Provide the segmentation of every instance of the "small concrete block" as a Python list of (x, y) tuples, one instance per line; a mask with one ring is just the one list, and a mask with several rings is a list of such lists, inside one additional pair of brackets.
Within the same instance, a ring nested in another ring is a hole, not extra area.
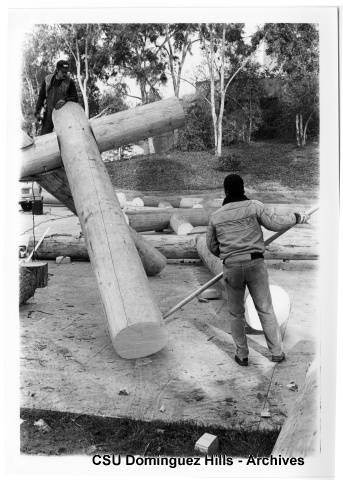
[(57, 257), (56, 258), (56, 264), (64, 264), (71, 263), (71, 257), (67, 256), (59, 256)]
[(205, 433), (198, 439), (195, 445), (195, 451), (197, 451), (203, 453), (207, 455), (214, 455), (218, 450), (219, 444), (218, 437), (214, 435), (207, 433)]

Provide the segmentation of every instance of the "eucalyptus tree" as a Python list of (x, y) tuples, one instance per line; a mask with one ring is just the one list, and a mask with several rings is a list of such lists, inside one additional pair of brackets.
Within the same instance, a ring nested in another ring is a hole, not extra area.
[(316, 24), (297, 24), (283, 23), (281, 24), (265, 24), (255, 35), (254, 43), (264, 42), (266, 46), (266, 53), (275, 61), (270, 73), (283, 80), (285, 87), (283, 102), (287, 110), (288, 114), (292, 115), (295, 126), (296, 140), (298, 146), (303, 148), (306, 144), (308, 129), (311, 120), (319, 117), (319, 32)]
[(89, 102), (90, 93), (94, 95), (97, 90), (96, 84), (97, 78), (96, 74), (93, 69), (97, 62), (98, 51), (101, 47), (101, 37), (102, 33), (100, 24), (58, 24), (53, 27), (56, 33), (56, 39), (60, 44), (61, 48), (69, 57), (71, 64), (72, 71), (75, 72), (78, 84), (82, 97), (86, 115), (88, 118), (90, 113)]
[(166, 64), (161, 57), (160, 53), (166, 40), (163, 36), (163, 25), (157, 24), (103, 24), (103, 44), (109, 60), (108, 64), (104, 70), (102, 76), (105, 81), (110, 82), (114, 80), (116, 86), (116, 77), (124, 76), (135, 80), (140, 90), (140, 96), (135, 97), (144, 104), (160, 99), (159, 86), (166, 83), (167, 79), (165, 73)]
[(215, 156), (221, 156), (222, 152), (223, 134), (223, 121), (225, 102), (226, 96), (231, 83), (248, 62), (252, 53), (252, 47), (247, 44), (244, 40), (244, 24), (240, 23), (220, 24), (201, 24), (200, 29), (200, 36), (201, 48), (206, 60), (210, 86), (210, 98), (211, 112), (214, 136), (215, 150)]
[(44, 24), (35, 26), (32, 32), (26, 36), (23, 51), (23, 93), (26, 105), (26, 111), (29, 107), (33, 111), (36, 98), (42, 81), (47, 74), (54, 71), (56, 62), (60, 57), (67, 58), (70, 62), (71, 75), (75, 76), (82, 98), (87, 118), (91, 111), (96, 112), (99, 92), (97, 85), (99, 66), (99, 62), (103, 64), (104, 58), (99, 56), (101, 49), (101, 27), (97, 24)]

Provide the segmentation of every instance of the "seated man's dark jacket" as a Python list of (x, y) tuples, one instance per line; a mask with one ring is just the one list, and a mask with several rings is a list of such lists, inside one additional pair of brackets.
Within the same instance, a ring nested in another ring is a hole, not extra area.
[(45, 107), (42, 126), (41, 134), (49, 133), (53, 131), (52, 113), (58, 101), (62, 100), (67, 102), (68, 101), (78, 102), (78, 97), (75, 82), (70, 78), (61, 80), (57, 80), (55, 74), (49, 75), (43, 80), (40, 90), (36, 106), (35, 114), (39, 114), (43, 106)]

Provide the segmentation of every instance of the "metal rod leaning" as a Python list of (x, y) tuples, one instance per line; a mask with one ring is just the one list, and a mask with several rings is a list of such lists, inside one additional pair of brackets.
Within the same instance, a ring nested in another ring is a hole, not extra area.
[(25, 262), (29, 262), (31, 259), (33, 255), (38, 249), (40, 245), (44, 239), (50, 229), (50, 227), (48, 227), (48, 228), (43, 234), (36, 246), (35, 245), (29, 256), (25, 261)]

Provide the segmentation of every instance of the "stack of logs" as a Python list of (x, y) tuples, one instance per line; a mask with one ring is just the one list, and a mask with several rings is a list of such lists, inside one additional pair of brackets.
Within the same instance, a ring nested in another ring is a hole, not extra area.
[[(124, 209), (130, 225), (134, 231), (143, 233), (142, 238), (160, 252), (165, 258), (173, 260), (182, 259), (192, 259), (207, 258), (206, 264), (209, 262), (205, 247), (205, 241), (204, 236), (209, 217), (216, 208), (186, 208), (136, 207), (130, 202), (124, 202), (121, 196)], [(301, 226), (293, 229), (268, 247), (265, 255), (266, 259), (279, 260), (312, 260), (318, 258), (316, 243), (311, 226)], [(40, 247), (38, 254), (40, 259), (52, 260), (61, 255), (70, 257), (74, 260), (89, 260), (85, 239), (82, 235), (71, 235), (66, 232), (65, 234), (57, 234), (46, 236)], [(30, 239), (29, 248), (33, 247), (33, 239)], [(152, 272), (147, 271), (148, 275), (154, 275), (158, 271)], [(159, 204), (165, 205), (167, 201), (160, 200)], [(292, 206), (287, 206), (287, 210), (292, 210)], [(268, 238), (268, 234), (265, 230), (265, 238)], [(293, 208), (299, 211), (299, 206)], [(190, 197), (189, 204), (193, 201)]]

